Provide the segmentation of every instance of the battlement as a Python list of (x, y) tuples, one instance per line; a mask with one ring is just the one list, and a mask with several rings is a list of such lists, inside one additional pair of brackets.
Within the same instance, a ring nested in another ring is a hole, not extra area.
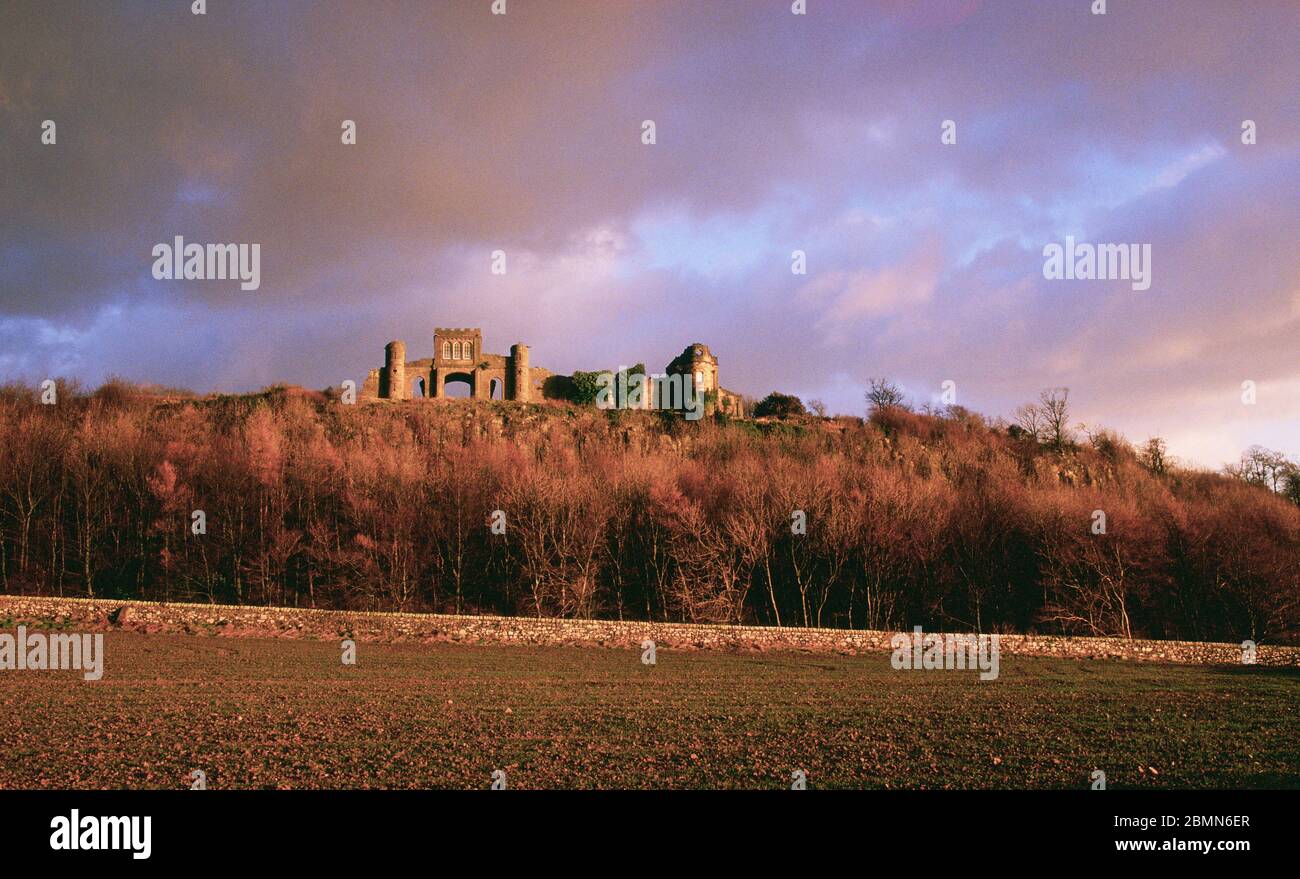
[[(361, 392), (367, 397), (394, 400), (424, 399), (460, 396), (483, 400), (495, 399), (524, 401), (544, 398), (542, 385), (552, 375), (548, 370), (530, 367), (528, 346), (515, 344), (507, 356), (484, 351), (481, 328), (475, 327), (435, 327), (432, 358), (407, 360), (406, 345), (399, 339), (386, 345), (384, 369), (373, 371)], [(456, 394), (455, 388), (466, 385), (468, 393)], [(452, 386), (453, 393), (448, 394), (448, 385)]]
[[(433, 358), (408, 360), (405, 342), (396, 339), (385, 346), (385, 367), (371, 372), (362, 390), (364, 397), (394, 400), (448, 397), (447, 386), (467, 385), (469, 398), (484, 400), (497, 399), (525, 402), (554, 398), (567, 399), (564, 387), (572, 385), (572, 380), (540, 367), (532, 367), (530, 347), (520, 341), (512, 344), (508, 355), (488, 353), (483, 348), (481, 327), (435, 327)], [(743, 405), (739, 396), (721, 387), (718, 382), (718, 361), (706, 344), (696, 342), (688, 346), (668, 366), (665, 372), (691, 376), (698, 390), (708, 396), (707, 409), (743, 418)]]

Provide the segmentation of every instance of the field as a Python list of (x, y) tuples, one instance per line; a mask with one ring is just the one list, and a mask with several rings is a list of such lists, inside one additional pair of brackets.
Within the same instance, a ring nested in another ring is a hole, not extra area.
[(1110, 787), (1300, 787), (1300, 674), (1295, 669), (1209, 668), (1003, 656), (999, 680), (982, 683), (972, 672), (894, 672), (886, 655), (832, 656), (659, 651), (655, 667), (643, 665), (638, 652), (606, 649), (359, 643), (356, 666), (344, 666), (336, 642), (109, 632), (103, 680), (88, 683), (76, 672), (0, 672), (0, 698), (5, 724), (0, 788), (181, 788), (201, 768), (211, 788), (488, 788), (493, 769), (505, 769), (510, 788), (783, 788), (802, 769), (809, 788), (1087, 788), (1090, 770), (1104, 769)]

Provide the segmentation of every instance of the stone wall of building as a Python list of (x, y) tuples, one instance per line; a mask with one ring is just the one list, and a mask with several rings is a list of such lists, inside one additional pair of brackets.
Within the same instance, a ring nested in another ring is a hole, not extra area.
[[(891, 632), (854, 630), (628, 622), (542, 618), (332, 611), (308, 609), (141, 602), (0, 595), (0, 631), (22, 624), (58, 623), (87, 631), (115, 628), (146, 632), (179, 632), (225, 636), (319, 638), (351, 637), (358, 640), (573, 645), (635, 648), (645, 639), (654, 640), (659, 648), (676, 649), (853, 653), (890, 650)], [(1002, 654), (1203, 664), (1241, 665), (1243, 652), (1239, 644), (1002, 634), (999, 643)], [(1300, 648), (1260, 645), (1257, 650), (1257, 664), (1300, 667)]]
[(363, 400), (428, 400), (445, 398), (447, 383), (462, 382), (469, 386), (468, 397), (480, 400), (499, 399), (520, 401), (541, 400), (547, 398), (546, 385), (554, 373), (543, 368), (530, 366), (528, 347), (519, 343), (512, 346), (510, 356), (484, 352), (481, 329), (469, 327), (438, 327), (434, 329), (433, 357), (406, 361), (406, 346), (402, 340), (394, 340), (385, 346), (385, 367), (370, 370), (360, 389), (359, 398)]
[[(470, 327), (445, 328), (437, 327), (434, 332), (434, 357), (406, 361), (406, 346), (402, 340), (393, 340), (385, 346), (385, 367), (370, 369), (359, 390), (359, 400), (423, 400), (444, 399), (448, 382), (463, 382), (469, 386), (469, 397), (479, 400), (494, 399), (493, 388), (498, 387), (498, 399), (525, 402), (569, 399), (573, 379), (532, 365), (529, 347), (521, 343), (512, 344), (509, 355), (490, 354), (483, 350), (481, 329)], [(722, 387), (718, 381), (718, 361), (706, 345), (694, 342), (668, 364), (665, 375), (678, 374), (691, 377), (698, 392), (706, 396), (706, 413), (710, 415), (720, 412), (733, 417), (745, 417), (742, 396)], [(654, 408), (648, 395), (643, 408)]]

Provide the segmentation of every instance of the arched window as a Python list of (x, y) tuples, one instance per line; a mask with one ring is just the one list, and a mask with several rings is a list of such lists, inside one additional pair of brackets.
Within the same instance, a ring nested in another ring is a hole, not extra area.
[(448, 360), (451, 359), (451, 343), (448, 341), (444, 341), (443, 348), (443, 358)]
[(474, 359), (474, 352), (473, 345), (472, 341), (470, 342), (466, 342), (466, 352), (465, 359), (470, 360)]
[(453, 359), (458, 361), (462, 359), (462, 344), (459, 340), (453, 343)]

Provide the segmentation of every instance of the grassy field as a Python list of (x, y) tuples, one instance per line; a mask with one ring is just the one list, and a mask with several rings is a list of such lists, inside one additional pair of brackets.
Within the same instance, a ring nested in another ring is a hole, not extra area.
[(78, 672), (0, 671), (0, 702), (5, 720), (0, 788), (187, 787), (191, 769), (205, 770), (210, 788), (432, 787), (487, 788), (493, 769), (506, 769), (510, 788), (788, 788), (793, 769), (806, 771), (809, 788), (1086, 788), (1091, 769), (1104, 769), (1110, 787), (1300, 787), (1300, 674), (1294, 669), (1227, 669), (1003, 657), (999, 680), (982, 683), (974, 672), (894, 672), (886, 655), (721, 654), (659, 651), (656, 667), (643, 666), (636, 650), (360, 643), (357, 666), (343, 666), (336, 642), (108, 633), (104, 679), (86, 683)]

